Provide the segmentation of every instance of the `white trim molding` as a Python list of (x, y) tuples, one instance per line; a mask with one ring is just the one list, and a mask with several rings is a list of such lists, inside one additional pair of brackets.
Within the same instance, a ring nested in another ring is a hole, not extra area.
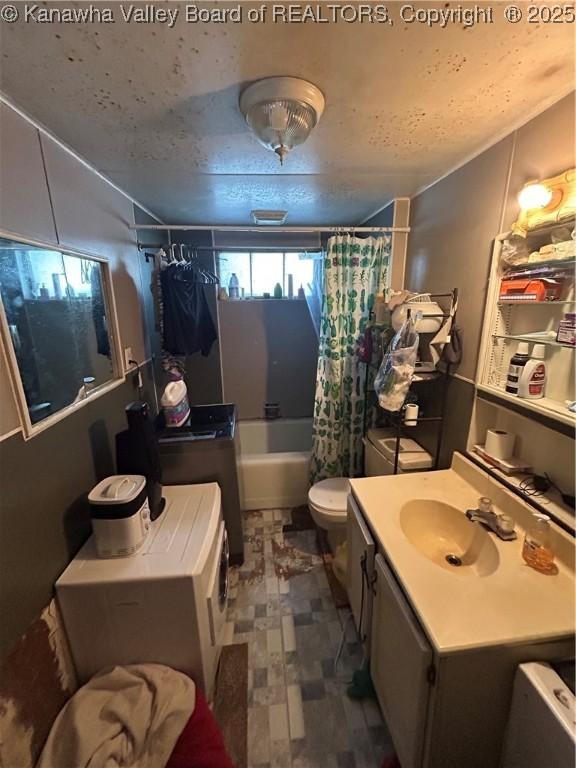
[(6, 357), (8, 373), (21, 426), (25, 440), (30, 439), (90, 402), (125, 382), (126, 378), (121, 353), (121, 341), (111, 277), (109, 261), (101, 256), (25, 237), (15, 236), (7, 231), (0, 230), (0, 237), (17, 242), (98, 262), (103, 265), (102, 278), (107, 310), (109, 314), (108, 332), (111, 350), (112, 378), (96, 388), (87, 396), (81, 400), (70, 404), (44, 419), (35, 423), (31, 421), (18, 362), (14, 348), (1, 295), (0, 296), (0, 340)]

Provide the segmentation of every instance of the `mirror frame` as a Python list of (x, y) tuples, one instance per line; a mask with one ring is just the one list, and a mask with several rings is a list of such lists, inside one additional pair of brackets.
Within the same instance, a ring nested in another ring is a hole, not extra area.
[(42, 420), (34, 423), (30, 419), (27, 402), (16, 355), (9, 330), (3, 302), (0, 295), (0, 342), (6, 357), (9, 379), (17, 408), (24, 440), (28, 440), (57, 423), (95, 399), (121, 385), (126, 379), (120, 352), (121, 347), (119, 328), (111, 276), (110, 260), (100, 255), (30, 238), (11, 232), (0, 230), (0, 237), (24, 244), (98, 262), (102, 265), (102, 280), (106, 306), (110, 315), (108, 327), (113, 378), (92, 390), (84, 399), (66, 406)]

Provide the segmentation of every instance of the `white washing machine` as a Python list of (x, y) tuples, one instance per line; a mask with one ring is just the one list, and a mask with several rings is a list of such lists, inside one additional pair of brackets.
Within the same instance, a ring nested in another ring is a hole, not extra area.
[[(574, 691), (574, 664), (550, 665), (546, 663), (535, 662), (520, 665), (515, 676), (512, 702), (502, 763), (502, 768), (574, 768), (576, 761), (576, 711)], [(562, 672), (562, 676), (552, 667), (556, 667)], [(570, 681), (570, 688), (564, 681)]]
[(228, 541), (222, 515), (220, 489), (216, 483), (195, 485), (164, 486), (163, 492), (167, 504), (162, 515), (155, 521), (144, 545), (132, 556), (113, 559), (101, 559), (97, 557), (92, 536), (56, 583), (56, 592), (77, 671), (81, 681), (85, 681), (102, 668), (113, 665), (148, 662), (162, 663), (188, 674), (211, 700), (215, 675), (221, 649), (226, 615), (228, 587)]
[[(367, 477), (387, 475), (393, 474), (394, 468), (396, 445), (395, 431), (388, 428), (374, 428), (368, 430), (367, 436), (364, 440), (365, 453), (364, 470)], [(433, 462), (432, 456), (421, 446), (411, 438), (401, 437), (400, 441), (398, 463), (398, 473), (415, 472), (431, 469)]]

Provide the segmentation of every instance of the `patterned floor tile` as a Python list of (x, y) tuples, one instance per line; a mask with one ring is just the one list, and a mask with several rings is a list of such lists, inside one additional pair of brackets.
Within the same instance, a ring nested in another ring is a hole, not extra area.
[(292, 764), (290, 742), (287, 738), (286, 740), (273, 740), (270, 746), (271, 756), (271, 760), (270, 764), (271, 768), (290, 768)]
[(260, 706), (269, 707), (273, 705), (281, 704), (286, 702), (286, 688), (284, 685), (268, 686), (253, 689), (253, 706)]
[(286, 702), (280, 702), (271, 705), (269, 708), (269, 727), (271, 742), (280, 742), (289, 749), (289, 742), (290, 738), (288, 714), (288, 710)]
[(253, 688), (259, 688), (266, 687), (268, 683), (268, 668), (256, 668), (251, 671), (253, 678)]
[(264, 707), (257, 707), (248, 709), (248, 765), (252, 767), (261, 764), (269, 764), (270, 756), (270, 745), (268, 709)]
[(303, 681), (301, 684), (302, 700), (305, 701), (321, 700), (325, 698), (326, 694), (325, 686), (323, 680), (315, 680), (311, 681)]
[[(391, 741), (376, 701), (357, 702), (347, 698), (346, 691), (353, 672), (361, 667), (363, 661), (349, 609), (336, 609), (317, 546), (315, 531), (294, 529), (283, 533), (283, 526), (292, 524), (292, 510), (264, 510), (245, 513), (246, 560), (242, 567), (231, 569), (230, 596), (226, 628), (227, 642), (247, 642), (249, 658), (249, 689), (248, 734), (249, 768), (380, 768), (383, 757), (391, 754)], [(335, 669), (334, 660), (345, 627), (347, 633), (341, 661)]]

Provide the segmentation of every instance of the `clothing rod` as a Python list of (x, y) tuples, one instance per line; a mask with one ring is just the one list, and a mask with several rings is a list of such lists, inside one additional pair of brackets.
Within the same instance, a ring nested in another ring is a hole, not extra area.
[(267, 226), (256, 227), (252, 226), (238, 226), (180, 225), (135, 224), (129, 227), (134, 230), (197, 231), (230, 232), (246, 232), (259, 233), (264, 232), (269, 233), (273, 232), (290, 233), (318, 233), (322, 232), (335, 233), (363, 232), (368, 233), (410, 233), (410, 227), (373, 227), (357, 226), (307, 227), (289, 226), (285, 227)]
[[(223, 246), (197, 246), (184, 243), (183, 245), (188, 249), (195, 252), (200, 251), (216, 253), (227, 252), (238, 252), (242, 253), (257, 252), (284, 252), (307, 253), (322, 253), (321, 249), (317, 247), (308, 248), (291, 246), (287, 247), (282, 246), (275, 248), (272, 246), (268, 247), (264, 246), (250, 247), (233, 246), (229, 247)], [(148, 244), (138, 242), (138, 250), (152, 250), (156, 252), (162, 248), (165, 250), (170, 250), (170, 244)]]

